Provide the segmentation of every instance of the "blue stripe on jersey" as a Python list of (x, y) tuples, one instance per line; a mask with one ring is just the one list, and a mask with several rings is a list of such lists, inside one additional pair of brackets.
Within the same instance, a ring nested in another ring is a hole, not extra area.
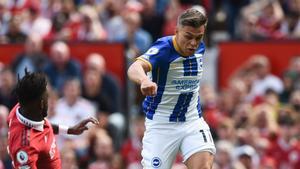
[(181, 121), (179, 122), (184, 122), (186, 119), (185, 115), (188, 109), (191, 99), (193, 96), (193, 92), (188, 92), (190, 93), (181, 93), (178, 98), (178, 100), (176, 104), (172, 113), (169, 118), (169, 121), (174, 122)]
[(203, 117), (202, 116), (202, 113), (200, 101), (200, 96), (198, 96), (198, 102), (197, 107), (199, 118)]
[(204, 42), (201, 42), (196, 53), (200, 53), (204, 54), (205, 50), (205, 46)]
[(183, 61), (184, 71), (184, 76), (197, 76), (198, 72), (198, 65), (197, 60), (195, 56), (188, 58), (187, 59)]
[(146, 114), (146, 116), (147, 118), (152, 120), (158, 105), (161, 101), (162, 97), (165, 87), (167, 78), (167, 74), (169, 69), (169, 65), (164, 65), (166, 66), (159, 67), (156, 71), (154, 70), (153, 69), (152, 74), (153, 82), (156, 82), (158, 86), (157, 93), (157, 95), (153, 97), (151, 96), (147, 96), (143, 103), (143, 109)]

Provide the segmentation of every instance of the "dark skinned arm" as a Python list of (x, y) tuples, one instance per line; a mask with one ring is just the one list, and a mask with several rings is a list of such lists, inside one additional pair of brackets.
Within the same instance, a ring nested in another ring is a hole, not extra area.
[[(67, 134), (74, 135), (78, 135), (82, 134), (85, 130), (88, 130), (87, 124), (90, 122), (96, 125), (99, 125), (99, 121), (96, 119), (92, 117), (85, 119), (81, 121), (75, 125), (68, 128), (67, 133)], [(55, 124), (51, 124), (53, 129), (53, 133), (55, 134), (59, 134), (59, 125)]]

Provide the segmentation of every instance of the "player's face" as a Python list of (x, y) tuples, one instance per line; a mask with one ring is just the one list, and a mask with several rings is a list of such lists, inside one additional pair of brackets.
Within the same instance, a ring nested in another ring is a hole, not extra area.
[(193, 55), (198, 48), (200, 43), (203, 38), (205, 30), (205, 26), (204, 25), (197, 28), (196, 28), (189, 26), (179, 26), (176, 30), (176, 41), (178, 46), (179, 46), (181, 54), (185, 56), (189, 56)]

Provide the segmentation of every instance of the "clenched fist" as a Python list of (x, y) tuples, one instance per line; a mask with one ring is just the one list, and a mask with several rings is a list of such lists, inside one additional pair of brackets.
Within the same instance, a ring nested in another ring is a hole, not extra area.
[(146, 96), (155, 96), (157, 93), (157, 84), (151, 81), (151, 80), (147, 78), (143, 80), (142, 79), (140, 87), (141, 89), (142, 94)]

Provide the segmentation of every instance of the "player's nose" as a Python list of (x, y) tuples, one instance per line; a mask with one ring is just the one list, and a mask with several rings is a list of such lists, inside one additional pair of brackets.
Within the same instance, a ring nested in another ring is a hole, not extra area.
[(193, 47), (197, 46), (197, 41), (194, 39), (193, 38), (190, 42), (190, 45)]

